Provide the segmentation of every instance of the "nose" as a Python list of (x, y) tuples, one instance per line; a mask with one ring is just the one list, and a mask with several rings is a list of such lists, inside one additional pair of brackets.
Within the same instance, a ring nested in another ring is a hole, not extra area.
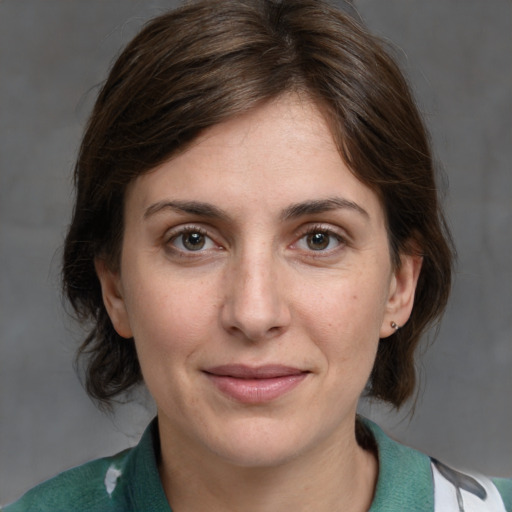
[(267, 256), (261, 253), (253, 257), (247, 256), (234, 263), (227, 276), (226, 294), (221, 314), (221, 321), (224, 328), (232, 335), (254, 342), (274, 338), (286, 331), (290, 323), (291, 315), (278, 265), (273, 259), (271, 255)]

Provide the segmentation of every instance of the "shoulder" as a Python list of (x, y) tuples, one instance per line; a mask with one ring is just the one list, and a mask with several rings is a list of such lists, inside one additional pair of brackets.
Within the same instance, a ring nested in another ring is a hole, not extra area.
[(449, 467), (436, 459), (432, 458), (432, 471), (436, 510), (456, 510), (482, 512), (512, 512), (512, 480), (502, 479), (491, 479), (477, 473), (466, 471), (460, 471)]
[(50, 511), (54, 512), (75, 510), (86, 511), (112, 511), (123, 510), (123, 499), (116, 495), (117, 500), (112, 499), (112, 493), (116, 486), (117, 480), (124, 471), (128, 457), (133, 449), (128, 449), (114, 456), (95, 460), (64, 472), (30, 490), (16, 502), (4, 508), (2, 512), (19, 512), (34, 511), (43, 512)]
[(500, 493), (504, 502), (505, 506), (507, 512), (512, 512), (512, 479), (496, 478), (492, 480), (494, 484)]
[(475, 473), (456, 470), (418, 451), (403, 445), (391, 439), (375, 424), (363, 418), (364, 425), (371, 431), (377, 446), (379, 462), (379, 476), (374, 501), (370, 512), (400, 510), (431, 512), (512, 512), (512, 479), (491, 479)]
[(126, 512), (147, 510), (165, 512), (171, 512), (160, 480), (158, 467), (159, 447), (158, 425), (156, 419), (148, 426), (137, 445), (114, 456), (96, 460), (67, 471), (31, 490), (14, 503), (6, 507), (2, 512)]

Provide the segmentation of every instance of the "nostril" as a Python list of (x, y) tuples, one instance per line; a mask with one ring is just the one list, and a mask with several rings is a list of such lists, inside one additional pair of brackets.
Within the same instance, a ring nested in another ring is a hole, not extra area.
[(263, 341), (275, 338), (279, 336), (286, 330), (288, 323), (284, 317), (289, 315), (283, 315), (283, 318), (277, 318), (281, 315), (272, 314), (274, 315), (261, 316), (248, 314), (244, 315), (238, 315), (228, 312), (223, 319), (224, 328), (230, 335), (253, 342)]
[(284, 328), (279, 326), (274, 326), (267, 329), (260, 329), (256, 327), (240, 326), (232, 325), (227, 329), (230, 334), (237, 337), (245, 339), (252, 342), (255, 342), (272, 339), (278, 336), (283, 332)]

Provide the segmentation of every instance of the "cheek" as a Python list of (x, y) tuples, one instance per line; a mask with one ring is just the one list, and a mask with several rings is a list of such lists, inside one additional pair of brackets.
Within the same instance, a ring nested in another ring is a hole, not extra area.
[(325, 334), (338, 332), (340, 336), (350, 336), (356, 342), (373, 333), (378, 338), (387, 298), (387, 288), (386, 283), (373, 280), (371, 285), (365, 283), (364, 279), (357, 278), (351, 279), (333, 279), (322, 287), (320, 283), (313, 291), (310, 286), (308, 295), (301, 293), (301, 297), (309, 297), (302, 302), (300, 308), (303, 312), (304, 322), (319, 330), (319, 335), (325, 330)]
[(308, 301), (301, 302), (301, 324), (308, 333), (308, 337), (313, 340), (324, 356), (325, 363), (337, 372), (360, 373), (362, 381), (366, 379), (366, 372), (371, 371), (375, 359), (383, 317), (385, 309), (387, 288), (385, 280), (372, 280), (372, 286), (366, 286), (362, 275), (361, 278), (332, 280), (327, 291), (320, 292), (315, 286), (316, 293), (311, 293), (311, 287)]
[(128, 313), (136, 345), (141, 358), (157, 359), (164, 354), (188, 353), (194, 350), (199, 342), (205, 339), (214, 319), (213, 315), (214, 305), (209, 291), (205, 289), (204, 283), (192, 283), (175, 278), (170, 279), (158, 274), (157, 279), (135, 279), (136, 286), (129, 295), (127, 306)]
[(137, 281), (143, 283), (131, 297), (128, 308), (137, 354), (145, 384), (159, 407), (163, 404), (170, 404), (178, 411), (182, 411), (186, 407), (192, 407), (197, 398), (194, 394), (177, 392), (188, 388), (190, 370), (195, 367), (194, 363), (208, 344), (211, 334), (212, 317), (211, 310), (205, 300), (207, 293), (192, 293), (190, 286), (180, 286), (179, 280), (174, 280), (173, 286), (163, 286), (164, 278), (152, 281), (146, 279)]

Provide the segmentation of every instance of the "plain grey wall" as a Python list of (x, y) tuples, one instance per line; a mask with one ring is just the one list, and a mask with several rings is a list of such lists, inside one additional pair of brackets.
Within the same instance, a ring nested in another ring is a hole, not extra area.
[[(92, 87), (104, 78), (113, 57), (145, 20), (177, 2), (145, 1), (2, 0), (0, 8), (0, 504), (12, 500), (29, 487), (59, 471), (98, 456), (109, 454), (135, 443), (151, 413), (138, 404), (121, 408), (114, 420), (99, 413), (84, 394), (72, 368), (73, 353), (81, 334), (63, 312), (58, 283), (60, 248), (70, 212), (71, 196), (70, 175), (82, 128), (97, 89)], [(460, 255), (455, 291), (436, 343), (420, 358), (422, 388), (414, 419), (366, 403), (362, 408), (398, 438), (454, 465), (476, 468), (490, 474), (512, 476), (512, 171), (512, 95), (511, 72), (512, 38), (512, 2), (508, 0), (358, 0), (355, 7), (373, 30), (396, 44), (432, 134), (437, 157), (446, 170), (450, 186), (446, 207)]]

